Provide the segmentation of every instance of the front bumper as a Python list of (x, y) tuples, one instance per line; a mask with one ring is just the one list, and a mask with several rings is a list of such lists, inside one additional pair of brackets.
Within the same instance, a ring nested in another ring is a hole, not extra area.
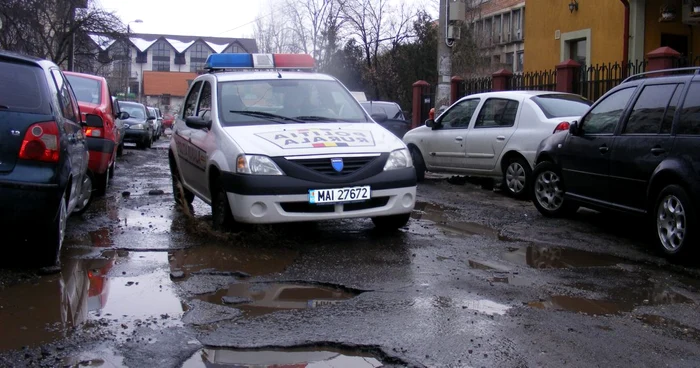
[(132, 130), (130, 129), (125, 131), (124, 138), (124, 143), (145, 143), (151, 138), (151, 134), (150, 130)]

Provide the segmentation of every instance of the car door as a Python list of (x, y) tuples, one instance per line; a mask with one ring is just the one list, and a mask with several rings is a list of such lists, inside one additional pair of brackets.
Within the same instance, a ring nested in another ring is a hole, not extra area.
[(674, 115), (679, 103), (684, 84), (671, 83), (669, 84), (648, 84), (644, 86), (636, 100), (625, 123), (621, 128), (621, 134), (615, 137), (611, 154), (610, 173), (611, 202), (615, 204), (640, 211), (645, 211), (646, 203), (646, 193), (649, 181), (657, 166), (665, 159), (672, 148), (674, 140), (671, 133)]
[(424, 158), (428, 166), (433, 170), (441, 170), (452, 171), (456, 169), (464, 167), (466, 157), (464, 145), (464, 140), (469, 126), (476, 110), (481, 100), (480, 98), (473, 98), (460, 101), (455, 104), (448, 110), (444, 114), (439, 117), (433, 130), (428, 132), (428, 136), (425, 140), (424, 151)]
[(614, 138), (614, 134), (632, 96), (636, 90), (636, 86), (630, 86), (616, 91), (602, 98), (583, 117), (579, 125), (580, 128), (576, 135), (569, 134), (559, 153), (559, 158), (567, 194), (570, 196), (608, 202), (610, 198), (609, 191), (610, 159)]
[(198, 80), (190, 90), (185, 102), (182, 114), (176, 117), (175, 126), (173, 137), (175, 141), (178, 161), (178, 167), (181, 178), (184, 183), (191, 188), (194, 188), (194, 183), (198, 180), (203, 181), (204, 173), (202, 168), (200, 168), (197, 162), (195, 152), (191, 143), (191, 137), (193, 130), (185, 124), (185, 119), (189, 116), (194, 116), (196, 113), (196, 109), (199, 98), (202, 82)]
[(468, 169), (475, 170), (484, 170), (488, 171), (493, 170), (505, 146), (512, 135), (516, 128), (516, 119), (519, 109), (520, 104), (517, 100), (505, 98), (488, 98), (481, 107), (472, 128), (468, 130), (466, 138), (466, 156), (465, 165)]
[[(210, 129), (205, 128), (203, 129), (191, 129), (190, 142), (194, 150), (191, 155), (198, 169), (205, 173), (208, 155), (212, 153), (215, 148), (214, 138)], [(200, 92), (195, 115), (211, 123), (212, 87), (210, 81), (203, 81), (202, 87)], [(203, 180), (192, 181), (192, 185), (194, 189), (210, 198), (209, 193), (209, 187), (207, 182)]]

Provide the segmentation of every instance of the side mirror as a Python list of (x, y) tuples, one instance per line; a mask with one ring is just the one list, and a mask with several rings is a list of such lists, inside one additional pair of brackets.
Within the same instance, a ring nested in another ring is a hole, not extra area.
[(207, 129), (211, 128), (211, 120), (206, 120), (200, 117), (195, 116), (191, 116), (186, 118), (185, 122), (188, 127), (195, 129)]
[(124, 120), (128, 119), (130, 118), (130, 114), (128, 112), (124, 111), (117, 113), (117, 119)]
[(573, 136), (579, 135), (580, 131), (579, 125), (578, 121), (574, 121), (570, 124), (569, 129), (569, 134)]
[(381, 123), (387, 120), (388, 120), (388, 116), (384, 113), (375, 113), (370, 115), (375, 122), (380, 123)]
[(85, 126), (90, 127), (100, 128), (104, 127), (104, 123), (102, 118), (100, 116), (93, 114), (86, 114), (85, 122)]

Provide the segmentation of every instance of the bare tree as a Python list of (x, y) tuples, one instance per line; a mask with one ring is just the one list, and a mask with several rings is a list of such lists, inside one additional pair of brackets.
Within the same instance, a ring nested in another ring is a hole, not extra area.
[(338, 47), (337, 40), (342, 27), (341, 10), (347, 0), (285, 0), (285, 13), (289, 16), (294, 36), (294, 44), (302, 48), (303, 53), (311, 54), (318, 63), (325, 59), (327, 60), (328, 45), (332, 44), (333, 51)]
[(293, 43), (293, 35), (290, 28), (284, 26), (287, 17), (283, 10), (282, 10), (272, 2), (268, 2), (268, 9), (266, 14), (261, 14), (256, 20), (255, 25), (254, 36), (257, 42), (260, 52), (267, 53), (278, 53), (295, 52), (300, 48)]

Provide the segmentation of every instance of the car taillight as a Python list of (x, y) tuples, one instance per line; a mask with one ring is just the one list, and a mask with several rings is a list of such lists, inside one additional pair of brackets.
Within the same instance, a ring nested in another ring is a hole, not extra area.
[(569, 130), (570, 126), (570, 123), (568, 122), (560, 122), (556, 127), (553, 132), (553, 134), (561, 131), (565, 131)]
[(48, 162), (59, 162), (59, 131), (55, 121), (47, 122), (37, 123), (30, 126), (25, 135), (19, 153), (19, 159)]
[(103, 137), (104, 135), (103, 130), (102, 128), (90, 127), (86, 127), (85, 130), (85, 136), (88, 137)]

